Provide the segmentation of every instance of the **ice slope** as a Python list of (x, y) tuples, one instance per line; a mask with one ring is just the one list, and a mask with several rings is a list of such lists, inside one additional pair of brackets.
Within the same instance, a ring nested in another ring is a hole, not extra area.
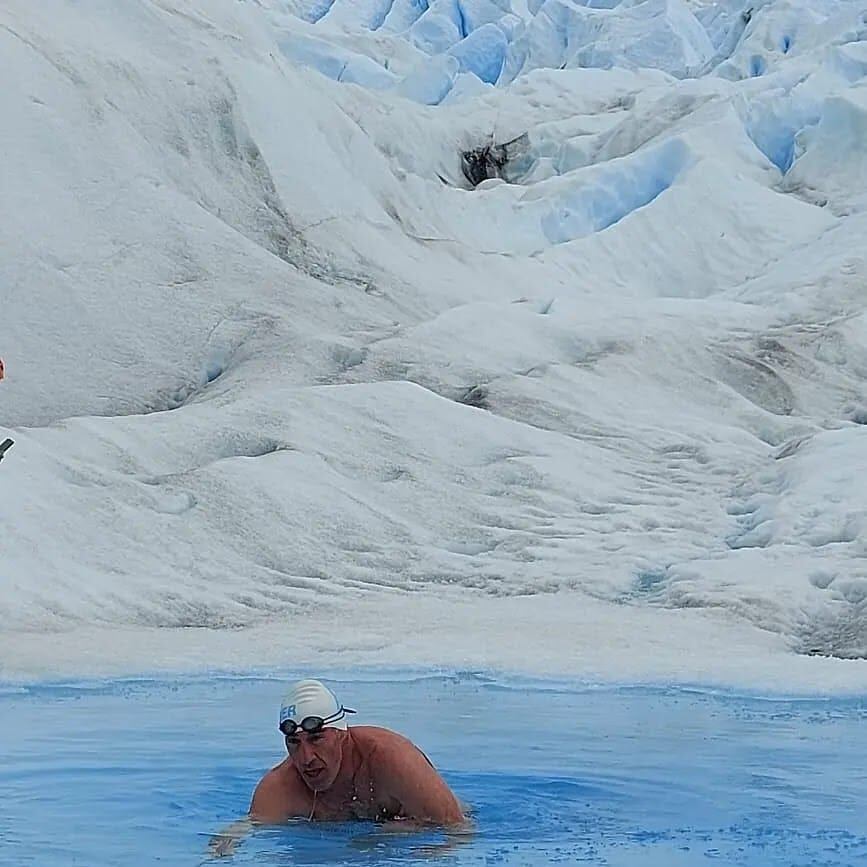
[[(0, 469), (0, 674), (252, 664), (288, 659), (488, 666), (602, 677), (665, 677), (839, 688), (867, 683), (863, 664), (834, 658), (867, 656), (865, 380), (867, 373), (865, 318), (864, 11), (857, 3), (637, 4), (586, 7), (574, 3), (161, 0), (136, 4), (10, 1), (0, 13), (4, 158), (0, 165), (0, 350), (8, 369), (0, 390), (0, 434), (17, 442)], [(462, 150), (517, 140), (501, 173), (473, 189), (461, 170)]]

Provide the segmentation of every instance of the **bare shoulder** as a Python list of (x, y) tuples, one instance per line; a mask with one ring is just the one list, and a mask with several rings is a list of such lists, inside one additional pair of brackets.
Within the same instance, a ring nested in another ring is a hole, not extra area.
[(291, 817), (303, 814), (307, 806), (307, 793), (294, 766), (286, 759), (266, 773), (255, 789), (250, 808), (250, 816), (255, 821), (269, 824), (282, 822)]
[(350, 728), (354, 742), (364, 754), (373, 760), (373, 764), (381, 771), (391, 770), (400, 771), (416, 768), (420, 770), (433, 769), (433, 764), (422, 750), (407, 737), (389, 729), (375, 726), (356, 726)]
[(418, 754), (423, 755), (417, 746), (408, 738), (392, 730), (377, 726), (354, 726), (349, 729), (354, 743), (365, 752), (369, 754), (376, 753), (377, 759), (382, 760), (389, 757)]
[(257, 795), (268, 795), (273, 794), (280, 790), (285, 784), (286, 778), (286, 762), (285, 760), (269, 770), (262, 778), (257, 785), (254, 793), (254, 797)]
[(463, 812), (457, 799), (423, 751), (406, 737), (388, 729), (364, 726), (350, 728), (355, 743), (368, 760), (371, 776), (381, 794), (397, 804), (400, 818), (446, 825), (458, 825), (464, 821)]

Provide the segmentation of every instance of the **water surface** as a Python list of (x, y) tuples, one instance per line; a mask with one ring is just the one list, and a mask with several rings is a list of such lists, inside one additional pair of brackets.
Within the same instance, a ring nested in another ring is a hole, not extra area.
[[(359, 709), (355, 723), (389, 725), (416, 740), (475, 814), (476, 834), (454, 846), (441, 834), (393, 835), (368, 823), (334, 826), (302, 823), (256, 833), (225, 863), (270, 865), (375, 864), (527, 865), (556, 863), (654, 867), (709, 864), (801, 867), (867, 864), (867, 702), (864, 698), (792, 700), (673, 688), (593, 687), (473, 675), (419, 676), (363, 673), (333, 684), (344, 702)], [(50, 867), (202, 863), (209, 834), (247, 810), (251, 791), (263, 772), (282, 758), (282, 740), (275, 725), (283, 682), (264, 678), (223, 677), (173, 681), (115, 681), (0, 689), (0, 865)]]

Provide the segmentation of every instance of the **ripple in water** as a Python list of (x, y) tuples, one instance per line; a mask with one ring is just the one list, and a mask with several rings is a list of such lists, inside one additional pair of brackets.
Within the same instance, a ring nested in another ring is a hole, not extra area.
[[(372, 678), (369, 674), (336, 684), (340, 697), (360, 711), (357, 723), (386, 725), (408, 734), (428, 753), (473, 812), (477, 831), (470, 837), (451, 838), (436, 832), (396, 836), (370, 824), (332, 826), (302, 823), (260, 831), (242, 845), (228, 864), (290, 865), (448, 863), (452, 865), (605, 864), (662, 867), (716, 863), (731, 865), (863, 865), (867, 860), (867, 774), (864, 770), (867, 706), (864, 699), (806, 700), (771, 699), (691, 690), (639, 688), (582, 688), (523, 680), (490, 680), (476, 676)], [(174, 681), (123, 681), (0, 690), (0, 865), (53, 867), (143, 864), (190, 865), (202, 862), (209, 835), (245, 811), (257, 778), (283, 756), (275, 719), (283, 682), (270, 679), (215, 678)]]

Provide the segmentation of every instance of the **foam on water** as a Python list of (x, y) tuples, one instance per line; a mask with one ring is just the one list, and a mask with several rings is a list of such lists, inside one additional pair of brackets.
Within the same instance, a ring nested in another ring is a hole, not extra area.
[[(412, 864), (442, 858), (455, 865), (576, 863), (619, 865), (694, 865), (714, 860), (730, 865), (861, 864), (867, 856), (866, 776), (863, 771), (865, 698), (803, 700), (673, 688), (579, 687), (562, 682), (492, 679), (470, 675), (395, 677), (364, 672), (336, 684), (340, 696), (360, 709), (358, 723), (387, 725), (408, 734), (428, 753), (472, 811), (477, 829), (471, 837), (450, 840), (438, 832), (394, 836), (368, 823), (340, 826), (298, 824), (260, 831), (239, 848), (231, 864)], [(251, 791), (262, 772), (281, 758), (282, 745), (275, 724), (281, 681), (250, 677), (41, 685), (0, 692), (0, 787), (0, 865), (194, 864), (203, 859), (208, 835), (246, 810)]]

